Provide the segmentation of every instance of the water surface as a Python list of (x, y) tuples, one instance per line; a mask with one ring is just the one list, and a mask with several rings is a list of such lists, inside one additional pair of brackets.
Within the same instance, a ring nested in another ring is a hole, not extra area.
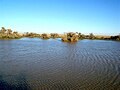
[(120, 90), (120, 42), (113, 41), (97, 40), (81, 40), (75, 43), (65, 43), (60, 41), (60, 39), (54, 39), (44, 40), (36, 38), (21, 38), (23, 39), (15, 40), (0, 40), (0, 90)]

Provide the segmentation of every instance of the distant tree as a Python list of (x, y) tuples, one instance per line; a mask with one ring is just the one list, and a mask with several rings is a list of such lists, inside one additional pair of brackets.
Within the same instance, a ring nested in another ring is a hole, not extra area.
[(50, 38), (48, 34), (44, 33), (42, 35), (41, 33), (41, 38), (44, 39), (49, 39)]
[(29, 37), (29, 32), (25, 32), (24, 35), (25, 37)]
[(21, 36), (17, 33), (19, 32), (14, 31), (13, 34), (13, 35), (15, 38), (19, 38)]
[(20, 38), (22, 36), (17, 33), (19, 32), (13, 32), (13, 34), (11, 29), (5, 29), (3, 26), (0, 31), (0, 38), (3, 39), (9, 39)]
[(15, 31), (12, 33), (17, 35), (19, 33)]
[(6, 30), (7, 31), (3, 26), (2, 29), (0, 31), (1, 34), (5, 34)]
[(111, 36), (110, 39), (113, 40), (119, 40), (119, 36)]
[(120, 32), (119, 35), (118, 34), (119, 37), (119, 41), (120, 39)]
[(89, 35), (89, 39), (94, 39), (94, 37), (95, 37), (93, 33), (90, 33)]
[(3, 29), (5, 29), (5, 27), (0, 27)]
[(83, 39), (84, 38), (82, 34), (80, 33), (78, 33), (78, 37), (79, 39)]
[(59, 36), (59, 34), (55, 33), (51, 33), (50, 36), (51, 34), (51, 38), (58, 38)]
[(11, 29), (7, 29), (7, 34), (9, 34), (7, 35), (12, 34), (12, 30)]
[(85, 35), (83, 34), (81, 34), (81, 39), (84, 39), (85, 37)]
[(70, 32), (66, 34), (64, 34), (63, 38), (62, 36), (62, 41), (67, 42), (74, 42), (78, 41), (78, 35), (76, 33)]

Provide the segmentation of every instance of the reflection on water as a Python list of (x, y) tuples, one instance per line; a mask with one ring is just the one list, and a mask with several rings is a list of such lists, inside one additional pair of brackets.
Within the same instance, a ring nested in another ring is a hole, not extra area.
[(119, 90), (120, 88), (120, 42), (111, 41), (99, 40), (82, 40), (78, 42), (74, 43), (68, 43), (62, 42), (58, 39), (40, 40), (42, 39), (34, 38), (22, 38), (24, 39), (14, 40), (0, 40), (0, 90)]

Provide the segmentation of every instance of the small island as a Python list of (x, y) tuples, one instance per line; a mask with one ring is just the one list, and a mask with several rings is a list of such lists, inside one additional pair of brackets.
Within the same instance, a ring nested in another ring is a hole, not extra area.
[(97, 40), (95, 39), (100, 40), (113, 40), (120, 41), (120, 34), (119, 34), (115, 36), (109, 36), (95, 35), (92, 33), (88, 34), (90, 35), (86, 35), (76, 32), (70, 32), (62, 34), (54, 33), (49, 33), (51, 34), (45, 33), (40, 34), (31, 32), (22, 33), (18, 33), (17, 31), (12, 31), (12, 29), (7, 29), (4, 27), (2, 27), (0, 31), (0, 39), (17, 39), (26, 37), (33, 38), (49, 39), (51, 38), (55, 39), (56, 38), (61, 38), (61, 41), (66, 42), (77, 42), (79, 40), (84, 39), (88, 39)]

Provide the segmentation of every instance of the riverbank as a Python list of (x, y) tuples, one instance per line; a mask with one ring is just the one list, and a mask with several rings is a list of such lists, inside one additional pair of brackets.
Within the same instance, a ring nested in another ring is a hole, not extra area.
[(120, 34), (115, 36), (109, 36), (95, 35), (92, 33), (91, 33), (88, 35), (83, 34), (76, 32), (70, 32), (62, 34), (54, 33), (45, 33), (41, 34), (29, 32), (23, 33), (19, 33), (15, 31), (10, 30), (12, 29), (7, 29), (3, 27), (2, 27), (0, 31), (0, 39), (4, 40), (13, 39), (17, 39), (27, 37), (34, 38), (38, 37), (36, 38), (47, 39), (54, 38), (52, 39), (57, 38), (61, 38), (61, 41), (66, 42), (77, 42), (79, 40), (84, 39), (88, 39), (97, 40), (95, 39), (102, 40), (115, 40), (120, 41)]

